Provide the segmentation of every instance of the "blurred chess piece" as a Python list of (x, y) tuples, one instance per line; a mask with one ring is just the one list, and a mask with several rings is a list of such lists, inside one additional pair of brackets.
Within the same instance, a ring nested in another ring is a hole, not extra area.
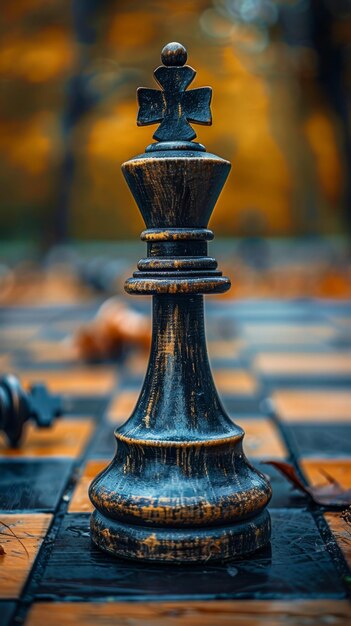
[(41, 383), (37, 383), (29, 387), (28, 392), (23, 388), (18, 378), (10, 373), (0, 378), (0, 431), (4, 432), (10, 447), (19, 447), (22, 437), (25, 423), (31, 421), (35, 423), (38, 428), (46, 428), (51, 427), (57, 417), (61, 416), (64, 412), (63, 399), (59, 396), (50, 394), (45, 385)]
[(139, 348), (146, 351), (150, 348), (151, 332), (150, 323), (147, 317), (129, 308), (119, 298), (109, 298), (100, 308), (95, 319), (91, 322), (81, 327), (77, 332), (74, 338), (74, 343), (81, 358), (90, 361), (98, 361), (118, 357), (130, 348)]

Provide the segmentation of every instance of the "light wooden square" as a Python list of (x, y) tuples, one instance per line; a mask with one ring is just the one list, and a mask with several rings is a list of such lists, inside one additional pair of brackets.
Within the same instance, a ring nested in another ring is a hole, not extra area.
[(70, 394), (86, 396), (97, 395), (104, 395), (110, 393), (113, 389), (117, 381), (117, 376), (115, 368), (111, 367), (83, 366), (70, 369), (66, 368), (59, 370), (17, 370), (16, 373), (25, 387), (35, 383), (41, 382), (46, 384), (51, 392), (56, 393)]
[(92, 481), (101, 471), (107, 467), (108, 463), (106, 460), (91, 460), (86, 463), (83, 472), (78, 481), (71, 500), (68, 511), (70, 513), (85, 513), (94, 511), (93, 506), (89, 499), (88, 492), (89, 487)]
[(253, 362), (254, 370), (264, 375), (277, 376), (311, 376), (314, 378), (318, 376), (351, 376), (351, 352), (343, 353), (273, 353), (264, 352), (257, 354)]
[(124, 422), (131, 414), (135, 406), (140, 392), (139, 389), (126, 389), (120, 391), (114, 396), (107, 412), (108, 420), (113, 423), (120, 424)]
[(221, 369), (216, 369), (213, 371), (214, 379), (217, 389), (220, 394), (246, 396), (254, 395), (258, 390), (258, 385), (256, 377), (248, 371), (241, 369), (228, 369), (225, 368)]
[(30, 423), (26, 425), (23, 441), (20, 448), (16, 449), (8, 448), (4, 438), (0, 433), (0, 457), (58, 457), (63, 456), (76, 458), (80, 456), (88, 442), (94, 427), (94, 422), (91, 418), (83, 419), (69, 419), (63, 418), (57, 420), (51, 428), (39, 429), (35, 425)]
[(5, 599), (18, 598), (29, 574), (43, 540), (47, 532), (52, 516), (47, 514), (19, 514), (13, 515), (1, 514), (0, 521), (0, 543), (5, 553), (0, 556), (0, 598)]
[(324, 422), (347, 422), (351, 421), (351, 391), (340, 389), (317, 390), (313, 389), (277, 389), (272, 396), (276, 411), (280, 419), (289, 422), (303, 422), (307, 421)]
[(243, 442), (244, 451), (248, 457), (253, 457), (275, 459), (282, 459), (287, 457), (287, 450), (279, 432), (273, 422), (268, 419), (262, 418), (239, 418), (233, 418), (235, 422), (243, 428), (245, 432), (245, 436)]
[(259, 601), (251, 600), (217, 601), (139, 602), (140, 603), (116, 602), (38, 603), (31, 606), (26, 626), (42, 626), (48, 622), (52, 626), (232, 626), (303, 626), (319, 626), (323, 623), (335, 626), (349, 626), (350, 606), (346, 600), (298, 600), (292, 601)]
[(278, 324), (273, 322), (255, 323), (247, 323), (242, 324), (241, 328), (244, 339), (253, 343), (260, 344), (289, 345), (313, 345), (322, 343), (335, 337), (338, 332), (332, 326), (302, 323), (297, 324), (289, 323), (282, 323)]
[(299, 463), (304, 474), (309, 484), (312, 486), (322, 485), (328, 482), (327, 476), (329, 476), (340, 484), (343, 489), (351, 489), (351, 458), (344, 459), (306, 458), (301, 458)]

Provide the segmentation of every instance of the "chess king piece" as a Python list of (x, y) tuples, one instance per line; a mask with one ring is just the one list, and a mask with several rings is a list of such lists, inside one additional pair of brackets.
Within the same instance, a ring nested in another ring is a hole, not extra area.
[(29, 420), (35, 423), (38, 428), (46, 428), (51, 427), (56, 417), (62, 416), (64, 410), (63, 402), (60, 397), (49, 393), (45, 385), (41, 383), (37, 383), (31, 386), (28, 391), (23, 388), (18, 378), (10, 373), (0, 378), (0, 431), (4, 432), (10, 447), (19, 447), (22, 438), (24, 426)]
[(147, 257), (140, 260), (133, 277), (126, 281), (125, 290), (131, 294), (150, 294), (153, 299), (153, 328), (151, 352), (145, 380), (136, 406), (131, 416), (115, 433), (118, 448), (111, 464), (95, 478), (90, 487), (90, 497), (95, 509), (91, 519), (91, 535), (94, 542), (104, 550), (118, 556), (149, 561), (196, 563), (229, 559), (255, 551), (270, 540), (270, 519), (266, 506), (271, 496), (271, 489), (264, 476), (252, 467), (242, 451), (243, 430), (228, 417), (219, 399), (210, 370), (204, 332), (203, 295), (226, 292), (231, 282), (217, 270), (217, 260), (207, 256), (207, 243), (214, 236), (207, 227), (212, 211), (230, 170), (229, 162), (206, 151), (201, 144), (191, 141), (197, 136), (188, 122), (211, 125), (210, 100), (212, 90), (208, 87), (186, 91), (196, 72), (186, 64), (187, 52), (181, 44), (171, 43), (163, 49), (161, 57), (163, 64), (154, 71), (162, 91), (143, 88), (138, 90), (138, 125), (161, 123), (153, 137), (158, 141), (148, 146), (146, 152), (122, 164), (123, 173), (147, 226), (140, 238), (147, 243)]

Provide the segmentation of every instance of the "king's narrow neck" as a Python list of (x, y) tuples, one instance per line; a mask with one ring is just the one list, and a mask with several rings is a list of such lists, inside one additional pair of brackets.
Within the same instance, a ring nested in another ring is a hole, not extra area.
[(207, 354), (204, 325), (203, 295), (161, 295), (153, 297), (153, 331), (150, 358), (144, 384), (137, 405), (131, 418), (121, 429), (123, 433), (154, 439), (185, 440), (201, 438), (210, 434), (229, 432), (233, 432), (233, 424), (223, 410), (214, 385)]

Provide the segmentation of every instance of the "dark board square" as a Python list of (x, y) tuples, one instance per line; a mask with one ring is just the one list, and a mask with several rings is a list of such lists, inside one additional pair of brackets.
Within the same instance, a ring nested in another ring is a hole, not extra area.
[(272, 354), (286, 353), (293, 354), (298, 354), (302, 353), (307, 354), (327, 354), (330, 350), (330, 343), (326, 342), (317, 344), (313, 343), (298, 343), (294, 344), (290, 343), (280, 343), (274, 344), (268, 341), (266, 344), (263, 339), (262, 341), (249, 344), (245, 347), (241, 356), (244, 363), (250, 364), (253, 358), (262, 352), (268, 352)]
[(9, 626), (13, 615), (15, 611), (16, 607), (16, 606), (15, 602), (9, 602), (5, 601), (5, 602), (0, 601), (0, 626)]
[(16, 606), (17, 605), (13, 602), (4, 601), (0, 601), (0, 626), (9, 626), (11, 620), (15, 610)]
[(325, 422), (321, 424), (309, 423), (290, 423), (286, 425), (286, 432), (290, 439), (295, 452), (299, 456), (337, 457), (351, 455), (351, 425), (343, 423), (327, 423)]
[(30, 323), (43, 324), (58, 318), (63, 314), (67, 307), (63, 306), (52, 306), (42, 307), (38, 306), (32, 307), (15, 307), (17, 306), (9, 307), (5, 306), (0, 308), (0, 324), (3, 325), (8, 324), (13, 325), (32, 324)]
[(221, 400), (227, 412), (228, 412), (234, 420), (236, 416), (248, 415), (252, 415), (257, 416), (262, 413), (262, 399), (257, 396), (247, 397), (236, 397), (224, 395), (221, 394)]
[(84, 304), (79, 304), (69, 305), (65, 307), (62, 307), (62, 312), (59, 319), (61, 321), (78, 321), (81, 323), (89, 321), (95, 316), (98, 310), (105, 300), (105, 298), (101, 297), (95, 297), (93, 301), (89, 301), (88, 303)]
[(123, 599), (177, 599), (196, 598), (200, 599), (231, 598), (281, 599), (288, 598), (345, 598), (345, 592), (335, 567), (320, 535), (312, 515), (307, 511), (299, 509), (273, 509), (271, 513), (273, 526), (272, 542), (269, 546), (254, 555), (228, 563), (196, 566), (177, 566), (153, 565), (120, 560), (104, 553), (91, 543), (89, 532), (89, 514), (68, 514), (64, 519), (49, 559), (37, 595), (39, 599), (73, 596), (77, 599), (105, 597)]
[(212, 315), (218, 317), (224, 316), (237, 320), (245, 322), (249, 321), (266, 322), (271, 323), (273, 320), (277, 322), (316, 322), (321, 321), (322, 317), (320, 307), (313, 307), (313, 301), (305, 301), (305, 302), (290, 300), (271, 300), (267, 299), (261, 300), (238, 300), (234, 303), (227, 301), (223, 301), (219, 307), (216, 301), (206, 300), (206, 311), (209, 317)]
[(92, 443), (89, 449), (89, 458), (111, 459), (114, 455), (116, 450), (116, 440), (114, 434), (115, 425), (111, 423), (103, 423), (98, 426), (97, 430), (94, 435)]
[(0, 460), (0, 509), (11, 512), (30, 511), (38, 511), (47, 512), (55, 510), (70, 474), (72, 462), (65, 459), (53, 460), (49, 459), (41, 460), (30, 459), (26, 460), (15, 459)]
[(98, 418), (102, 417), (106, 410), (111, 396), (91, 396), (87, 397), (81, 396), (73, 396), (67, 395), (65, 398), (65, 407), (68, 414), (76, 416), (90, 416)]
[(77, 320), (81, 323), (90, 320), (96, 313), (103, 300), (97, 299), (91, 303), (80, 305), (65, 305), (29, 306), (20, 306), (0, 307), (0, 324), (20, 325), (25, 324), (52, 324), (54, 325), (59, 322), (65, 321)]
[(270, 376), (265, 374), (260, 375), (261, 380), (268, 392), (274, 391), (274, 389), (282, 387), (285, 388), (311, 388), (311, 387), (323, 389), (339, 387), (343, 388), (351, 386), (351, 376), (348, 374), (343, 374), (337, 375), (332, 373), (324, 376), (311, 374), (302, 373), (298, 375), (283, 374), (279, 375), (275, 374)]
[(351, 347), (351, 336), (349, 335), (341, 335), (334, 340), (330, 342), (330, 345), (332, 349), (339, 350), (340, 352), (345, 351), (350, 351)]

